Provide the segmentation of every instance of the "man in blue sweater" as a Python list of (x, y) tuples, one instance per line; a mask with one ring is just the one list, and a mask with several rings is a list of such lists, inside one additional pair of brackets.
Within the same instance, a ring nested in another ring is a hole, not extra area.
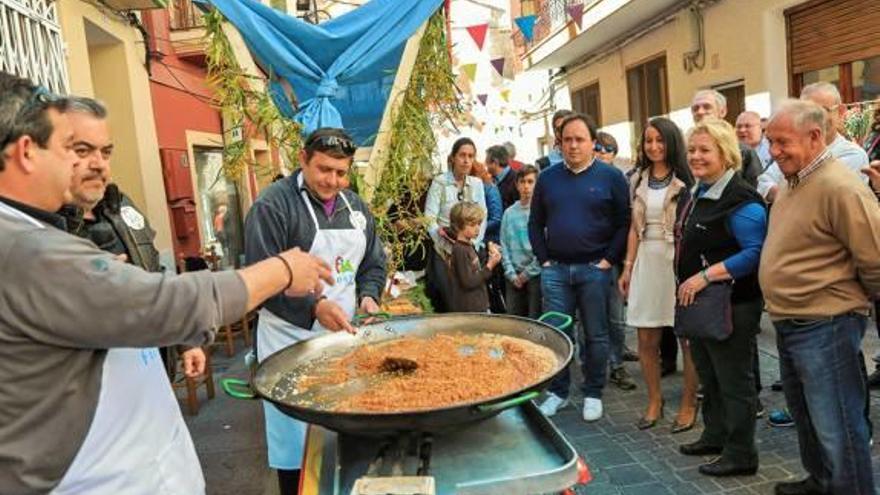
[[(595, 421), (602, 417), (602, 391), (605, 385), (609, 343), (607, 307), (612, 266), (620, 261), (630, 224), (629, 188), (624, 176), (618, 169), (594, 158), (594, 139), (597, 129), (591, 117), (581, 114), (574, 114), (567, 117), (561, 124), (563, 164), (547, 169), (540, 175), (533, 195), (529, 225), (529, 236), (532, 247), (542, 268), (541, 277), (545, 311), (556, 311), (571, 315), (578, 309), (586, 344), (581, 350), (584, 402), (583, 415), (584, 421)], [(541, 405), (542, 412), (549, 417), (569, 402), (570, 370), (564, 370), (552, 384), (547, 398)]]

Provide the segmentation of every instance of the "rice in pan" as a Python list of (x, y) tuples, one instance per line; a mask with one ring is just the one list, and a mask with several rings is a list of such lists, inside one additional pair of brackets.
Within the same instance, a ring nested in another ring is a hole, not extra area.
[[(376, 383), (333, 403), (330, 409), (341, 412), (390, 412), (424, 410), (480, 401), (508, 394), (539, 382), (558, 366), (557, 358), (550, 349), (523, 339), (502, 335), (485, 333), (476, 335), (442, 334), (427, 338), (405, 337), (378, 344), (363, 346), (339, 358), (330, 360), (318, 367), (310, 367), (317, 372), (299, 376), (297, 388), (302, 391), (315, 387), (346, 383), (353, 379), (376, 376)], [(418, 364), (414, 371), (389, 373), (382, 370), (387, 358), (410, 360)]]

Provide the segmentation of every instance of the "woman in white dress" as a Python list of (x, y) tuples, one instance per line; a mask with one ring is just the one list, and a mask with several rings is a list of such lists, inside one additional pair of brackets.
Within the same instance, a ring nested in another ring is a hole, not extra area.
[[(686, 162), (686, 150), (680, 129), (670, 119), (659, 117), (650, 120), (642, 136), (636, 172), (631, 175), (632, 220), (623, 272), (619, 280), (619, 290), (628, 301), (627, 324), (638, 329), (638, 353), (648, 392), (648, 405), (637, 425), (639, 429), (652, 428), (663, 415), (663, 400), (660, 388), (661, 373), (659, 351), (663, 328), (673, 326), (676, 300), (676, 283), (674, 271), (676, 205), (689, 195), (693, 180)], [(693, 428), (697, 415), (697, 403), (696, 399), (697, 377), (686, 341), (681, 340), (684, 368), (684, 384), (679, 411), (672, 427), (673, 434)]]

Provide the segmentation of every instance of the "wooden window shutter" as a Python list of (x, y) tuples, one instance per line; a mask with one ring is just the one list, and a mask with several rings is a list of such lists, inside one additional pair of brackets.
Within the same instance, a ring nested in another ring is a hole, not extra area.
[(790, 68), (792, 75), (880, 55), (880, 2), (873, 0), (811, 0), (799, 5), (785, 10)]

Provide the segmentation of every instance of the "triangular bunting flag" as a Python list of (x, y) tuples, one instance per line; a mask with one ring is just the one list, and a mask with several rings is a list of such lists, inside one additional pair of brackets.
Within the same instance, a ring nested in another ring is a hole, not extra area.
[(488, 94), (481, 94), (477, 95), (477, 97), (484, 107), (486, 105), (488, 97)]
[(578, 28), (582, 28), (583, 12), (584, 4), (574, 4), (567, 7), (567, 11), (572, 20), (577, 24)]
[(503, 77), (504, 73), (503, 71), (504, 71), (505, 60), (502, 56), (502, 58), (499, 58), (491, 60), (491, 65), (495, 68), (499, 75)]
[(531, 42), (533, 38), (534, 31), (534, 27), (536, 20), (536, 15), (530, 15), (519, 17), (514, 19), (516, 23), (523, 35), (527, 42)]
[(486, 36), (488, 27), (488, 22), (483, 24), (475, 25), (467, 27), (468, 32), (480, 50), (482, 50)]
[(475, 79), (475, 77), (477, 66), (475, 62), (470, 64), (465, 64), (461, 65), (461, 69), (463, 73), (465, 73), (472, 83)]
[(510, 91), (509, 89), (505, 89), (500, 92), (501, 99), (502, 98), (505, 102), (509, 102)]

